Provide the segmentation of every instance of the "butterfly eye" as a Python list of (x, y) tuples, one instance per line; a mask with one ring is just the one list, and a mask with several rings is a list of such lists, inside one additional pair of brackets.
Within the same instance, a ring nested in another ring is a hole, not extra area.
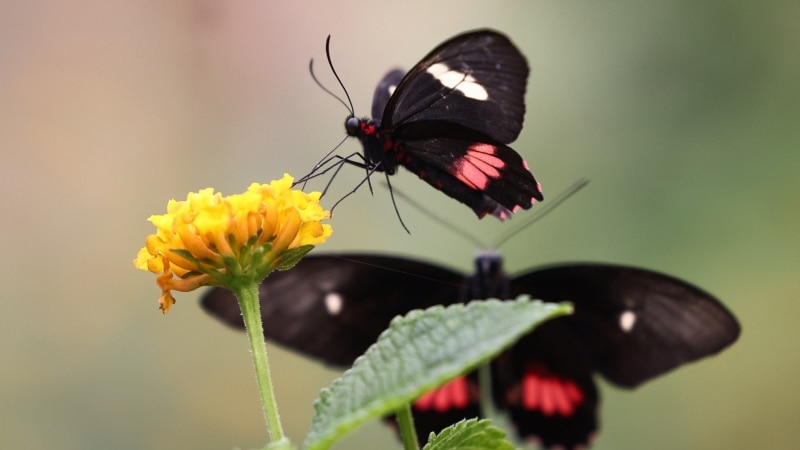
[(360, 128), (360, 123), (359, 119), (353, 116), (351, 116), (346, 119), (345, 126), (346, 131), (349, 136), (357, 136)]

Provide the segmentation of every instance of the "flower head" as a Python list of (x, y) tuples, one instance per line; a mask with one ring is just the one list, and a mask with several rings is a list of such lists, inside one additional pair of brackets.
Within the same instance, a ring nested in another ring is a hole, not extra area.
[(146, 238), (146, 246), (140, 250), (133, 264), (138, 268), (158, 274), (157, 283), (161, 290), (160, 309), (166, 314), (175, 301), (171, 290), (187, 292), (205, 285), (215, 285), (229, 287), (242, 282), (259, 282), (274, 269), (287, 269), (293, 265), (316, 244), (324, 242), (332, 233), (331, 225), (320, 222), (330, 217), (330, 212), (323, 209), (319, 203), (320, 193), (291, 190), (293, 178), (286, 173), (283, 178), (267, 184), (252, 184), (245, 193), (224, 197), (210, 187), (188, 195), (185, 201), (170, 200), (166, 214), (152, 216), (148, 219), (158, 230)]

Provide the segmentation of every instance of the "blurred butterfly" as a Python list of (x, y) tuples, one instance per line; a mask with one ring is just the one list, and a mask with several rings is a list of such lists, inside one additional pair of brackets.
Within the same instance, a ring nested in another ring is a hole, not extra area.
[[(573, 315), (546, 322), (490, 363), (492, 399), (498, 409), (508, 411), (520, 437), (537, 439), (543, 446), (573, 449), (589, 444), (598, 427), (597, 412), (599, 397), (592, 375), (596, 372), (620, 387), (631, 388), (681, 365), (717, 353), (735, 341), (741, 331), (736, 319), (718, 300), (693, 285), (673, 277), (643, 269), (617, 265), (585, 263), (556, 265), (532, 269), (511, 278), (504, 275), (500, 253), (482, 252), (476, 259), (476, 271), (472, 276), (426, 262), (406, 258), (364, 253), (309, 255), (289, 271), (272, 273), (260, 286), (261, 312), (267, 339), (336, 367), (346, 368), (374, 342), (393, 317), (414, 309), (492, 297), (508, 299), (525, 293), (548, 302), (571, 301), (576, 309)], [(456, 379), (417, 400), (413, 407), (418, 436), (422, 439), (463, 418), (480, 416), (480, 390), (475, 372)], [(200, 301), (207, 312), (235, 328), (244, 328), (236, 298), (228, 291), (214, 287)]]

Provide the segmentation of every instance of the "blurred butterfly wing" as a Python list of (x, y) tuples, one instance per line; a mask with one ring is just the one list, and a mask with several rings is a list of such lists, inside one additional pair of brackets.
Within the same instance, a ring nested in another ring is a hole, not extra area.
[(734, 316), (715, 298), (691, 284), (667, 275), (631, 267), (597, 264), (555, 266), (537, 269), (513, 279), (511, 289), (514, 296), (525, 293), (546, 301), (571, 301), (575, 307), (574, 315), (559, 320), (568, 324), (586, 347), (593, 367), (614, 383), (630, 388), (681, 365), (720, 352), (739, 337), (740, 327)]
[(506, 144), (515, 140), (521, 131), (525, 110), (524, 97), (529, 70), (525, 58), (506, 36), (493, 31), (479, 30), (456, 36), (436, 47), (406, 74), (389, 100), (382, 114), (382, 126), (399, 137), (404, 137), (403, 127), (422, 122), (448, 122), (484, 135), (494, 141)]
[[(412, 309), (457, 302), (462, 275), (441, 267), (401, 258), (358, 254), (341, 254), (336, 256), (314, 255), (307, 256), (291, 270), (271, 273), (260, 286), (260, 301), (265, 338), (334, 366), (347, 367), (372, 344), (394, 316), (408, 312)], [(201, 304), (206, 311), (231, 326), (244, 328), (238, 305), (231, 292), (220, 288), (213, 288), (201, 298)]]
[(386, 74), (381, 80), (374, 91), (373, 102), (371, 111), (373, 120), (377, 127), (381, 125), (381, 119), (387, 104), (390, 98), (405, 75), (405, 71), (401, 69), (393, 69)]
[(598, 428), (597, 414), (599, 395), (593, 379), (591, 364), (583, 344), (562, 317), (545, 323), (526, 336), (492, 362), (492, 391), (493, 399), (499, 410), (507, 411), (520, 438), (527, 439), (534, 438), (544, 447), (570, 449), (584, 448), (590, 444)]

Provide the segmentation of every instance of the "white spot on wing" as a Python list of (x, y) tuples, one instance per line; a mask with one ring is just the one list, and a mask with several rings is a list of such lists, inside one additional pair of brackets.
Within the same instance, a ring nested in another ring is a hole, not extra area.
[(388, 88), (388, 92), (390, 96), (393, 95), (397, 87), (396, 85), (390, 85)]
[(334, 292), (330, 292), (325, 295), (324, 300), (325, 306), (327, 311), (330, 315), (334, 316), (338, 315), (341, 311), (343, 304), (343, 299), (340, 294)]
[(619, 317), (619, 325), (622, 331), (626, 333), (631, 332), (635, 324), (637, 317), (633, 311), (628, 310), (621, 313)]
[(426, 71), (446, 87), (460, 91), (465, 96), (475, 100), (484, 101), (488, 99), (488, 93), (484, 87), (478, 83), (476, 79), (470, 75), (466, 74), (450, 69), (446, 64), (441, 63), (437, 63), (430, 66)]

